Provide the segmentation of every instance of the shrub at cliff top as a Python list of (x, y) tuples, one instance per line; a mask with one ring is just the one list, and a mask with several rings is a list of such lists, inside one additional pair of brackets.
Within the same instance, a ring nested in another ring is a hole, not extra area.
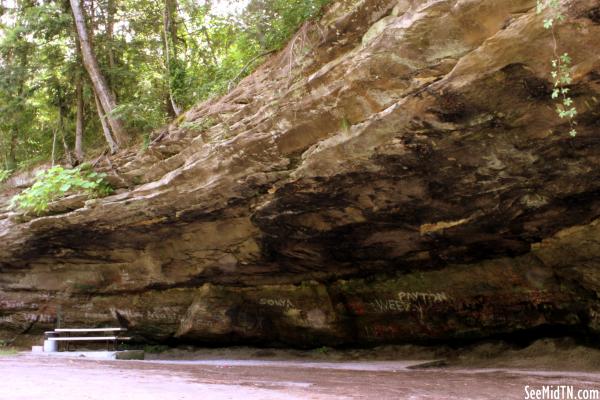
[(37, 215), (44, 214), (48, 209), (49, 204), (53, 201), (70, 194), (83, 193), (88, 194), (89, 198), (100, 197), (110, 194), (113, 190), (104, 180), (106, 174), (94, 172), (89, 164), (84, 164), (74, 169), (66, 169), (60, 166), (56, 166), (44, 171), (40, 171), (36, 176), (36, 182), (29, 188), (18, 195), (14, 196), (11, 202), (11, 207), (27, 212), (31, 212)]

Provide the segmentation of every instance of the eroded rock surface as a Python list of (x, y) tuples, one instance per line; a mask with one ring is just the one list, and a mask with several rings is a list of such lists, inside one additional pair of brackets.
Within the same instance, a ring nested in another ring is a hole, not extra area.
[[(155, 143), (145, 152), (122, 154), (101, 164), (119, 192), (100, 200), (68, 199), (53, 206), (54, 215), (34, 219), (5, 211), (0, 216), (0, 338), (36, 336), (53, 326), (59, 313), (64, 326), (123, 325), (141, 340), (204, 343), (277, 343), (306, 346), (468, 339), (546, 328), (600, 334), (600, 104), (600, 28), (597, 1), (565, 1), (566, 22), (559, 28), (559, 44), (573, 57), (574, 77), (572, 93), (578, 109), (578, 136), (570, 139), (568, 124), (557, 117), (549, 97), (552, 41), (532, 0), (465, 1), (349, 0), (334, 2), (319, 22), (305, 25), (285, 48), (226, 96), (202, 104), (187, 112), (184, 119), (157, 133)], [(4, 203), (22, 182), (14, 181), (2, 194)]]

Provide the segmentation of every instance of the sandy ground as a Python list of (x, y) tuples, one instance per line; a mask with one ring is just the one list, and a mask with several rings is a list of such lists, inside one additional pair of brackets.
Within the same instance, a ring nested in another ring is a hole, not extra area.
[[(411, 362), (386, 360), (348, 360), (348, 356), (331, 355), (311, 356), (304, 353), (291, 354), (265, 350), (244, 351), (222, 350), (205, 351), (202, 357), (190, 352), (160, 356), (161, 360), (131, 361), (99, 361), (83, 359), (53, 358), (22, 353), (16, 356), (0, 357), (0, 400), (15, 400), (124, 399), (128, 400), (181, 399), (242, 399), (246, 400), (297, 399), (525, 399), (524, 387), (540, 388), (544, 385), (573, 385), (576, 389), (600, 389), (600, 372), (586, 364), (585, 371), (570, 368), (561, 371), (561, 366), (570, 367), (558, 348), (554, 354), (540, 356), (535, 347), (517, 355), (517, 364), (522, 366), (524, 360), (539, 366), (545, 363), (547, 368), (528, 369), (513, 367), (494, 367), (489, 364), (504, 365), (516, 355), (503, 348), (504, 358), (498, 356), (496, 364), (488, 357), (488, 365), (481, 366), (486, 357), (479, 357), (479, 365), (467, 368), (464, 363), (476, 361), (474, 356), (457, 358), (445, 368), (407, 369)], [(482, 353), (488, 355), (500, 349), (487, 346)], [(474, 349), (471, 354), (480, 354), (481, 350)], [(188, 359), (180, 360), (185, 353)]]

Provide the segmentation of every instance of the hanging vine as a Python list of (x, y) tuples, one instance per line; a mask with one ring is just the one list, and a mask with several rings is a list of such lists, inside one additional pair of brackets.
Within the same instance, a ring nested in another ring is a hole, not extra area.
[(570, 95), (570, 88), (568, 87), (572, 82), (571, 67), (572, 59), (568, 53), (559, 54), (558, 47), (558, 42), (555, 29), (558, 23), (563, 22), (566, 18), (562, 11), (561, 7), (560, 0), (537, 0), (537, 13), (540, 14), (549, 8), (550, 12), (548, 17), (544, 19), (543, 24), (544, 28), (550, 30), (552, 34), (554, 58), (551, 60), (552, 68), (553, 88), (551, 97), (556, 103), (556, 112), (561, 119), (567, 119), (570, 127), (569, 135), (573, 137), (577, 136), (576, 123), (575, 118), (577, 114), (577, 110)]

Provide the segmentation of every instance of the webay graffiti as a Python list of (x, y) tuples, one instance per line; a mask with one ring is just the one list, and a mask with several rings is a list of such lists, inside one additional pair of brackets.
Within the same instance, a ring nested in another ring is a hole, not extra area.
[(369, 303), (372, 309), (376, 312), (382, 313), (389, 312), (399, 312), (418, 311), (422, 312), (423, 309), (431, 306), (437, 304), (449, 302), (450, 298), (446, 293), (442, 292), (433, 293), (427, 292), (399, 292), (396, 299), (374, 299)]

